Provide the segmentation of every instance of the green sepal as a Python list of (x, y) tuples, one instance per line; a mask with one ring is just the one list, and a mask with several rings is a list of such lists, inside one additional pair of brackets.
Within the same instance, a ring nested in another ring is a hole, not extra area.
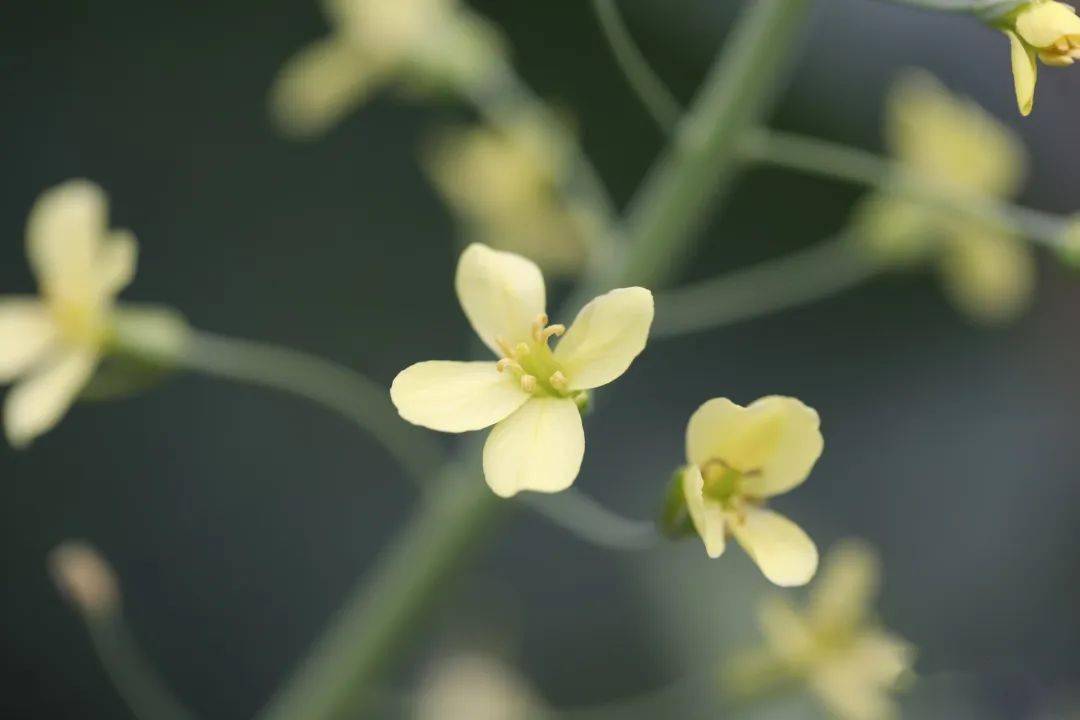
[(696, 533), (686, 505), (683, 483), (684, 468), (679, 468), (673, 474), (667, 485), (660, 513), (657, 522), (660, 532), (668, 538), (677, 539), (689, 536)]

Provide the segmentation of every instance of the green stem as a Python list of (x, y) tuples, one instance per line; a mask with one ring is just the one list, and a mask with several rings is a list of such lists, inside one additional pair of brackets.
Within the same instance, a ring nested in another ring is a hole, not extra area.
[(909, 198), (931, 207), (999, 227), (1056, 249), (1063, 248), (1066, 221), (1056, 216), (982, 196), (963, 192), (954, 187), (945, 186), (931, 178), (914, 175), (897, 163), (868, 151), (825, 140), (771, 130), (758, 129), (747, 133), (739, 145), (739, 152), (745, 160), (873, 187)]
[(788, 54), (785, 50), (795, 43), (808, 4), (803, 0), (754, 0), (744, 12), (701, 91), (680, 122), (672, 143), (652, 170), (632, 203), (627, 222), (627, 233), (631, 242), (630, 255), (623, 271), (623, 280), (653, 288), (673, 279), (690, 254), (700, 225), (708, 218), (709, 212), (737, 171), (736, 155), (738, 138), (759, 122), (767, 110), (783, 75)]
[(184, 707), (173, 695), (147, 661), (129, 629), (117, 611), (104, 614), (82, 613), (98, 658), (116, 689), (137, 720), (193, 720), (196, 716)]
[(444, 585), (453, 579), (505, 509), (513, 505), (496, 497), (471, 469), (471, 462), (450, 464), (422, 500), (422, 506), (395, 543), (388, 548), (375, 568), (362, 580), (348, 602), (296, 672), (261, 715), (264, 720), (299, 720), (361, 717), (378, 699), (377, 683), (386, 667), (393, 664), (405, 649), (405, 642), (417, 629), (428, 609), (447, 593)]
[[(476, 474), (480, 453), (475, 447), (435, 485), (418, 513), (408, 523), (372, 573), (357, 590), (319, 643), (262, 716), (266, 720), (333, 720), (359, 717), (371, 709), (369, 692), (381, 682), (437, 596), (442, 582), (455, 576), (503, 510), (513, 504), (498, 501)], [(760, 120), (786, 53), (806, 6), (802, 0), (756, 0), (732, 30), (731, 50), (722, 53), (688, 125), (680, 126), (680, 149), (654, 173), (632, 225), (629, 263), (619, 268), (618, 281), (673, 279), (679, 263), (667, 259), (653, 267), (669, 242), (684, 252), (697, 222), (686, 222), (681, 212), (688, 208), (679, 193), (690, 192), (696, 197), (690, 208), (700, 216), (708, 202), (695, 182), (704, 179), (712, 192), (718, 191), (734, 159), (731, 141), (716, 142), (715, 138), (735, 137)], [(580, 294), (607, 289), (607, 271), (594, 272)], [(695, 147), (707, 151), (702, 158), (692, 154)], [(666, 182), (674, 186), (670, 191), (661, 186)], [(694, 138), (709, 139), (700, 146)]]
[(843, 235), (812, 247), (715, 278), (659, 294), (656, 299), (657, 312), (651, 334), (654, 339), (681, 335), (728, 325), (777, 312), (831, 296), (869, 280), (884, 269), (883, 265), (859, 249), (850, 237)]
[(593, 0), (593, 8), (604, 36), (626, 80), (657, 125), (666, 133), (671, 134), (683, 113), (679, 103), (650, 65), (633, 38), (619, 11), (616, 0)]
[(429, 435), (403, 422), (390, 402), (387, 387), (349, 369), (326, 360), (291, 349), (253, 341), (232, 338), (196, 331), (191, 334), (180, 357), (170, 359), (183, 367), (210, 375), (288, 392), (325, 407), (352, 422), (379, 442), (421, 486), (427, 486), (444, 461), (444, 454)]
[(662, 539), (652, 522), (627, 519), (574, 488), (551, 495), (537, 494), (526, 494), (522, 499), (523, 503), (555, 524), (567, 530), (579, 538), (599, 547), (622, 551), (636, 551), (655, 547)]

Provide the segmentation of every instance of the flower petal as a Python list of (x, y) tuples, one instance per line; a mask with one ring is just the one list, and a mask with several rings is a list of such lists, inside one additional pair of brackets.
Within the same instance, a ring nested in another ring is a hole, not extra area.
[(1059, 2), (1047, 2), (1031, 5), (1017, 16), (1015, 25), (1017, 34), (1029, 45), (1042, 49), (1050, 47), (1062, 39), (1080, 35), (1080, 20), (1072, 6)]
[(353, 44), (337, 37), (315, 41), (286, 62), (270, 91), (271, 112), (279, 126), (288, 135), (298, 138), (310, 138), (322, 133), (338, 122), (350, 111), (359, 105), (383, 76), (384, 68), (357, 50)]
[(784, 598), (774, 595), (766, 598), (758, 609), (758, 622), (769, 648), (777, 656), (791, 663), (805, 658), (816, 642), (813, 630), (799, 613)]
[(545, 286), (540, 270), (534, 263), (516, 254), (494, 250), (474, 242), (463, 252), (458, 264), (455, 280), (456, 291), (463, 309), (472, 326), (483, 341), (496, 355), (502, 356), (499, 339), (512, 346), (520, 342), (530, 342), (533, 322), (545, 311)]
[(98, 252), (97, 265), (102, 291), (111, 296), (115, 295), (131, 283), (136, 269), (138, 253), (138, 246), (134, 234), (126, 230), (118, 230), (110, 233), (104, 240)]
[(818, 562), (818, 554), (814, 543), (799, 526), (781, 515), (763, 508), (748, 506), (742, 518), (730, 524), (732, 532), (739, 543), (757, 564), (767, 578), (776, 585), (787, 587), (804, 585), (814, 576)]
[(785, 492), (805, 480), (822, 451), (823, 444), (817, 412), (793, 397), (767, 396), (744, 408), (725, 398), (712, 399), (701, 406), (690, 419), (687, 430), (687, 458), (692, 463), (701, 467), (711, 460), (721, 460), (729, 466), (745, 473), (744, 488), (751, 496), (766, 497)]
[(703, 492), (704, 480), (697, 465), (687, 465), (683, 472), (682, 485), (688, 511), (694, 526), (704, 543), (708, 556), (712, 558), (719, 558), (724, 551), (726, 543), (726, 525), (722, 506), (716, 502), (710, 502), (705, 499)]
[(0, 297), (0, 383), (7, 383), (30, 368), (34, 363), (40, 359), (57, 338), (57, 330), (45, 306), (38, 299), (18, 297)]
[(99, 358), (97, 353), (83, 350), (65, 352), (58, 355), (30, 377), (20, 382), (9, 392), (4, 405), (4, 425), (10, 443), (15, 447), (24, 447), (36, 437), (48, 431), (58, 423), (91, 377)]
[(614, 289), (590, 301), (578, 314), (573, 323), (555, 349), (554, 354), (568, 380), (571, 389), (579, 390), (590, 389), (609, 383), (624, 373), (645, 347), (654, 314), (653, 296), (649, 290), (638, 287)]
[(882, 631), (868, 631), (854, 639), (846, 652), (833, 655), (831, 659), (818, 665), (809, 679), (811, 687), (842, 720), (886, 720), (900, 716), (897, 708), (888, 693), (910, 668), (914, 655), (913, 649), (905, 642)]
[(878, 590), (880, 579), (879, 561), (873, 550), (866, 544), (857, 540), (844, 540), (827, 554), (821, 574), (810, 591), (810, 612), (817, 626), (837, 630), (844, 628), (855, 627), (867, 617), (874, 596)]
[(1028, 116), (1032, 110), (1037, 77), (1036, 51), (1028, 46), (1014, 33), (1010, 31), (1004, 31), (1009, 38), (1011, 45), (1011, 59), (1015, 90), (1019, 111), (1024, 116)]
[(1033, 298), (1037, 271), (1033, 255), (1027, 244), (1013, 237), (985, 231), (977, 226), (964, 226), (954, 235), (943, 257), (941, 267), (947, 289), (957, 307), (975, 320), (990, 324), (997, 324), (1014, 320), (1026, 310)]
[(427, 361), (411, 365), (396, 376), (390, 390), (392, 400), (400, 415), (409, 422), (443, 432), (462, 432), (481, 429), (492, 425), (509, 416), (532, 396), (524, 392), (511, 373), (499, 373), (494, 362)]
[(107, 202), (104, 190), (88, 180), (70, 180), (42, 193), (30, 211), (27, 227), (27, 251), (30, 264), (44, 292), (52, 292), (59, 288), (66, 293), (75, 293), (92, 286), (96, 255), (101, 237), (107, 229)]
[(502, 497), (510, 497), (523, 490), (551, 493), (567, 489), (578, 475), (584, 452), (584, 433), (580, 412), (572, 399), (542, 398), (532, 399), (512, 415), (495, 426), (484, 445), (483, 466), (486, 481), (495, 493)]

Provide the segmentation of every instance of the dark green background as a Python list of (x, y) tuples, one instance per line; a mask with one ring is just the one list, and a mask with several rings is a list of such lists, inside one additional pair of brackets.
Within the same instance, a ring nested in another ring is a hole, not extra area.
[[(135, 230), (141, 242), (139, 275), (125, 297), (173, 304), (199, 328), (288, 344), (336, 359), (385, 382), (411, 361), (468, 353), (467, 328), (451, 290), (455, 230), (415, 161), (417, 142), (441, 123), (469, 117), (459, 106), (416, 105), (384, 94), (316, 143), (296, 144), (277, 137), (265, 113), (267, 88), (285, 57), (326, 30), (315, 2), (22, 2), (0, 9), (0, 148), (0, 291), (31, 291), (22, 245), (26, 213), (39, 191), (72, 176), (92, 177), (111, 193), (114, 223)], [(723, 394), (743, 403), (769, 393), (795, 394), (822, 412), (827, 451), (809, 483), (777, 503), (825, 548), (842, 535), (863, 535), (881, 548), (888, 572), (881, 612), (888, 624), (920, 647), (919, 672), (952, 679), (983, 717), (1033, 717), (1080, 682), (1076, 604), (1080, 496), (1078, 278), (1044, 258), (1038, 300), (1030, 316), (1006, 330), (981, 330), (952, 313), (931, 276), (890, 277), (839, 298), (777, 317), (651, 346), (593, 419), (580, 487), (629, 514), (647, 517), (681, 451), (685, 418), (706, 398)], [(374, 443), (334, 416), (290, 397), (184, 376), (146, 395), (118, 403), (80, 406), (53, 432), (22, 454), (0, 445), (0, 548), (6, 585), (0, 604), (1, 716), (44, 718), (125, 717), (74, 616), (58, 599), (44, 572), (45, 552), (66, 537), (85, 537), (100, 546), (119, 570), (133, 628), (172, 687), (206, 718), (248, 717), (255, 712), (407, 516), (413, 495), (401, 473)], [(659, 556), (616, 555), (591, 548), (524, 512), (481, 557), (429, 635), (437, 644), (473, 634), (478, 624), (513, 645), (520, 666), (554, 704), (588, 703), (648, 690), (682, 669), (648, 586)], [(1072, 211), (1080, 165), (1080, 70), (1042, 73), (1034, 116), (1024, 121), (1014, 111), (1006, 40), (972, 22), (857, 0), (827, 0), (808, 26), (775, 124), (878, 149), (881, 97), (899, 67), (921, 65), (979, 101), (1023, 135), (1034, 156), (1025, 202), (1048, 211)], [(606, 52), (585, 1), (487, 2), (481, 8), (507, 30), (523, 73), (539, 92), (575, 113), (587, 148), (620, 202), (626, 201), (662, 143)], [(687, 276), (704, 277), (811, 243), (840, 227), (859, 189), (771, 171), (746, 174), (721, 221), (709, 227)], [(677, 95), (690, 98), (729, 23), (733, 1), (625, 1), (631, 25)], [(763, 582), (737, 551), (711, 564), (693, 542), (674, 551), (701, 571), (679, 582)], [(748, 625), (752, 608), (718, 603), (703, 614), (713, 622)]]

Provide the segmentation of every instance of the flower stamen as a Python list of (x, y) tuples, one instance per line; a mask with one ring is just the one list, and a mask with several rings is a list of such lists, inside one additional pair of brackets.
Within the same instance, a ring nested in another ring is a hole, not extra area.
[(524, 374), (519, 379), (520, 386), (522, 390), (528, 393), (533, 393), (537, 387), (537, 379), (534, 375)]
[(560, 392), (566, 392), (568, 389), (568, 381), (564, 374), (560, 371), (557, 371), (551, 375), (548, 381), (552, 388)]
[(515, 374), (520, 376), (524, 376), (525, 372), (522, 366), (516, 361), (505, 356), (496, 363), (496, 370), (501, 373), (509, 369), (511, 371)]

